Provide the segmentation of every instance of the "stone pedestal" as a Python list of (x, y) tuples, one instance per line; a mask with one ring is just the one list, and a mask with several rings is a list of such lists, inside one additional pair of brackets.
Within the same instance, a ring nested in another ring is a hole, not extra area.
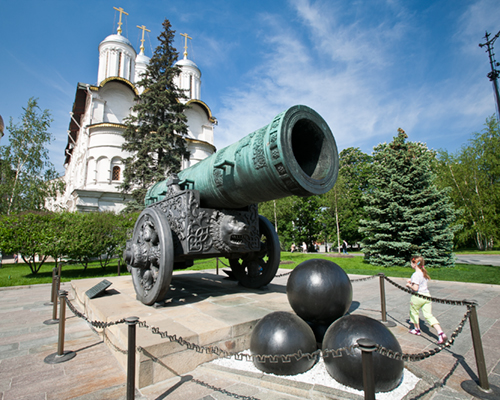
[[(232, 352), (238, 352), (249, 348), (250, 336), (253, 328), (262, 317), (274, 311), (292, 311), (286, 296), (286, 277), (274, 279), (273, 283), (262, 289), (257, 290), (244, 288), (221, 272), (222, 275), (216, 275), (214, 271), (181, 271), (174, 274), (167, 302), (163, 305), (156, 307), (146, 306), (137, 300), (131, 277), (127, 276), (105, 278), (113, 283), (106, 291), (104, 295), (90, 300), (85, 292), (104, 279), (101, 278), (73, 281), (72, 286), (75, 303), (91, 320), (109, 322), (116, 321), (135, 315), (152, 327), (157, 327), (161, 331), (201, 346), (216, 346)], [(201, 364), (216, 358), (213, 354), (209, 354), (197, 352), (152, 332), (148, 329), (137, 326), (137, 346), (143, 349), (136, 354), (137, 387), (142, 388), (191, 371)], [(104, 329), (96, 329), (120, 363), (126, 370), (127, 324), (120, 324)]]

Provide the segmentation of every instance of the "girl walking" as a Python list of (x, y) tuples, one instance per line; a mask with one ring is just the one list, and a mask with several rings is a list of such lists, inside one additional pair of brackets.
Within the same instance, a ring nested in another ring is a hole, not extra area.
[[(419, 322), (419, 312), (422, 308), (424, 318), (425, 318), (429, 325), (435, 328), (438, 334), (438, 345), (446, 342), (447, 338), (438, 321), (432, 314), (432, 305), (431, 301), (414, 295), (412, 295), (410, 302), (410, 318), (415, 327), (408, 332), (415, 335), (419, 335), (421, 334)], [(427, 284), (430, 278), (424, 265), (424, 259), (420, 256), (414, 256), (411, 260), (411, 266), (415, 271), (407, 282), (406, 286), (419, 294), (431, 297)]]

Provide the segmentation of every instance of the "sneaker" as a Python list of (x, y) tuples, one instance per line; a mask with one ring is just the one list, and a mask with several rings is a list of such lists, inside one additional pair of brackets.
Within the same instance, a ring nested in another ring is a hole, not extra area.
[(409, 330), (409, 332), (410, 334), (419, 335), (417, 336), (421, 335), (420, 329), (417, 329), (416, 328)]
[(439, 336), (438, 344), (442, 344), (446, 342), (447, 341), (447, 337), (444, 332), (440, 332), (438, 336)]

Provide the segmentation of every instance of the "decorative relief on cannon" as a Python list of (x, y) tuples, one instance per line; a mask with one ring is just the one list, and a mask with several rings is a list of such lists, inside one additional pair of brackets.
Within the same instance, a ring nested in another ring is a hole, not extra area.
[(253, 151), (253, 165), (256, 170), (266, 167), (266, 162), (264, 154), (264, 135), (266, 130), (267, 129), (263, 128), (258, 131), (254, 140)]
[(148, 191), (145, 202), (147, 206), (136, 222), (132, 239), (128, 241), (124, 257), (131, 272), (138, 299), (148, 305), (164, 300), (168, 291), (174, 266), (187, 268), (196, 258), (226, 257), (235, 276), (244, 287), (257, 288), (268, 284), (274, 277), (279, 267), (280, 255), (280, 245), (276, 231), (268, 220), (258, 214), (258, 203), (294, 195), (307, 196), (326, 193), (333, 187), (338, 175), (338, 153), (334, 138), (326, 122), (313, 110), (305, 106), (294, 106), (275, 117), (271, 123), (181, 172), (153, 185)]
[(215, 211), (212, 215), (210, 222), (210, 234), (213, 239), (215, 248), (222, 253), (235, 253), (255, 251), (260, 250), (260, 246), (258, 225), (257, 212), (231, 212), (225, 209), (225, 212)]

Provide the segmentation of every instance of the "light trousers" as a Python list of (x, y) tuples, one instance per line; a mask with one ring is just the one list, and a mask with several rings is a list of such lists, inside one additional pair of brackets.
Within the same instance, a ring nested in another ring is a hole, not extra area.
[(430, 326), (434, 326), (434, 325), (439, 323), (437, 319), (432, 315), (432, 305), (431, 301), (419, 297), (412, 294), (410, 302), (410, 318), (414, 325), (417, 326), (419, 325), (419, 311), (422, 310), (424, 318)]

